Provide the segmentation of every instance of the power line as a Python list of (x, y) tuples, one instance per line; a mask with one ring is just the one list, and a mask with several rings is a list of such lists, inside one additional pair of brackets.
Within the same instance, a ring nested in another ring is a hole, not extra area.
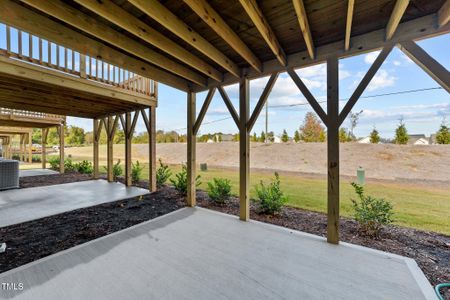
[[(433, 90), (437, 90), (444, 89), (441, 87), (428, 87), (430, 88), (426, 88), (407, 90), (394, 92), (379, 94), (365, 96), (361, 96), (360, 99), (363, 98), (365, 99), (396, 95), (414, 93), (428, 91)], [(309, 105), (309, 103), (307, 102), (300, 102), (302, 103), (298, 103), (279, 105), (270, 105), (267, 107), (272, 108), (280, 108), (300, 106)], [(206, 125), (215, 123), (231, 119), (233, 118), (230, 115), (229, 117), (225, 117), (220, 119), (214, 120), (207, 122), (202, 123), (202, 125)], [(171, 130), (169, 131), (179, 131), (188, 129), (185, 126), (184, 128), (180, 128)], [(343, 99), (339, 99), (339, 101), (347, 101), (350, 99), (348, 98), (341, 98)], [(326, 103), (326, 101), (318, 101), (318, 103)]]

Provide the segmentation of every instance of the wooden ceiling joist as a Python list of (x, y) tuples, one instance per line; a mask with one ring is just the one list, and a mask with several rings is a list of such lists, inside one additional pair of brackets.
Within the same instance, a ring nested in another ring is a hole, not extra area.
[(120, 33), (114, 30), (110, 27), (104, 24), (74, 8), (58, 0), (51, 1), (29, 0), (23, 0), (21, 1), (37, 9), (85, 32), (101, 40), (119, 48), (159, 67), (178, 75), (195, 83), (201, 85), (205, 84), (205, 78), (193, 71), (183, 66), (171, 59)]
[(106, 19), (125, 30), (135, 35), (143, 40), (201, 72), (209, 77), (221, 82), (223, 76), (222, 73), (201, 59), (185, 49), (159, 32), (126, 11), (111, 1), (83, 0), (75, 0), (76, 2)]
[(279, 42), (276, 36), (262, 12), (255, 0), (239, 0), (240, 3), (268, 45), (276, 57), (279, 62), (282, 66), (287, 66), (287, 60), (286, 55)]
[(386, 28), (386, 41), (389, 41), (393, 36), (397, 28), (400, 23), (402, 16), (403, 16), (410, 1), (408, 0), (397, 0), (397, 1), (392, 12)]
[(345, 39), (344, 44), (346, 52), (350, 47), (351, 30), (352, 26), (353, 15), (355, 0), (348, 0), (347, 15), (346, 24)]
[(447, 24), (450, 20), (450, 0), (447, 0), (438, 11), (438, 23), (439, 27), (441, 27)]
[(119, 66), (137, 74), (147, 77), (181, 90), (188, 91), (188, 81), (175, 75), (154, 66), (148, 63), (132, 57), (109, 47), (76, 31), (51, 20), (48, 18), (30, 10), (11, 1), (0, 1), (1, 21), (9, 25), (58, 44), (62, 45), (80, 53), (93, 56), (112, 64)]
[(262, 63), (241, 39), (230, 27), (224, 20), (217, 11), (212, 8), (210, 4), (205, 0), (183, 0), (187, 5), (225, 41), (243, 58), (257, 71), (260, 72), (262, 71)]
[(181, 20), (157, 0), (130, 0), (128, 1), (138, 8), (143, 12), (166, 28), (189, 44), (222, 67), (232, 74), (238, 77), (240, 76), (239, 68), (235, 63), (216, 48), (204, 38), (196, 32), (189, 26)]
[(303, 0), (293, 0), (293, 4), (301, 30), (304, 39), (307, 47), (307, 50), (311, 59), (314, 59), (314, 45), (310, 29), (306, 12)]

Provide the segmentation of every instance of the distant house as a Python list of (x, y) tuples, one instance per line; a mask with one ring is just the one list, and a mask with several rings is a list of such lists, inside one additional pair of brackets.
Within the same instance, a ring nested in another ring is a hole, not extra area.
[(364, 144), (369, 144), (371, 143), (370, 138), (371, 137), (365, 137), (360, 139), (356, 142)]
[(273, 143), (282, 143), (282, 141), (280, 137), (278, 136), (274, 136), (273, 141)]
[(429, 143), (429, 138), (428, 138), (423, 134), (412, 134), (414, 135), (409, 135), (408, 144), (413, 145), (428, 145)]

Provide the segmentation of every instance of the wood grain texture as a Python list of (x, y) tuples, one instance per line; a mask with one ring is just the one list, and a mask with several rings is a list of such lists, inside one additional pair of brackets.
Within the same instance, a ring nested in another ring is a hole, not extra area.
[(307, 50), (311, 59), (314, 59), (314, 44), (312, 38), (311, 31), (309, 26), (308, 19), (305, 8), (303, 0), (293, 0), (293, 4), (296, 12), (299, 25), (301, 29), (302, 35), (305, 41), (307, 48)]
[(397, 1), (391, 14), (391, 16), (386, 27), (386, 40), (390, 40), (393, 36), (397, 28), (400, 23), (402, 17), (405, 12), (407, 7), (408, 7), (410, 1), (408, 0), (397, 0)]

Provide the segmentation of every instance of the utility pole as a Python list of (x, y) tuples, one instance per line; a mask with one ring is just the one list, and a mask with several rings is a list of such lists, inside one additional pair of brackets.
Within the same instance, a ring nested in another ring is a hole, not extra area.
[(268, 143), (268, 98), (265, 105), (266, 114), (265, 112), (265, 141), (263, 142)]

